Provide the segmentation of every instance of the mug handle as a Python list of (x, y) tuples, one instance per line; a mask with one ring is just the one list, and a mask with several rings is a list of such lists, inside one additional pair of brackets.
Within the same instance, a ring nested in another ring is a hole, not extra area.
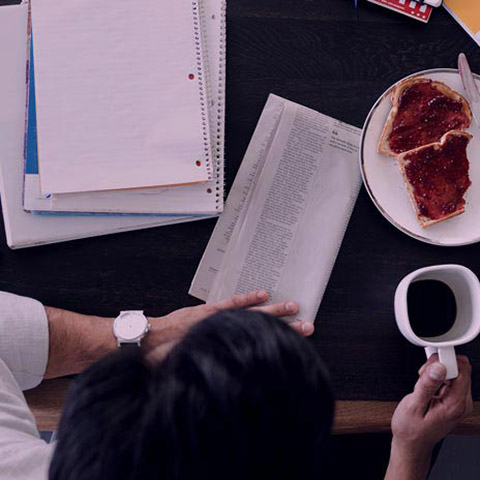
[(442, 347), (438, 348), (434, 347), (426, 347), (425, 350), (427, 358), (436, 353), (438, 353), (440, 363), (446, 366), (447, 371), (446, 380), (454, 379), (458, 377), (458, 366), (454, 347)]

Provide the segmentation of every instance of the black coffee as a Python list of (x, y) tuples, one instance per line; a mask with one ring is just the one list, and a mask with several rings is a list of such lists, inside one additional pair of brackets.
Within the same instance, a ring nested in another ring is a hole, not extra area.
[(409, 286), (407, 297), (408, 312), (410, 323), (415, 334), (419, 337), (435, 337), (447, 333), (452, 327), (455, 321), (457, 310), (455, 297), (453, 291), (445, 283), (435, 280), (421, 280), (413, 283)]

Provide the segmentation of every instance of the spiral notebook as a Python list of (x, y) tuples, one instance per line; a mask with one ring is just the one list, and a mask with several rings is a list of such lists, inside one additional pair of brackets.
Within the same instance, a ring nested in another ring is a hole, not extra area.
[(207, 102), (206, 67), (203, 32), (201, 26), (200, 0), (139, 0), (133, 3), (115, 0), (33, 0), (32, 16), (36, 78), (36, 109), (41, 193), (52, 194), (112, 190), (205, 183), (212, 178), (211, 144)]
[[(7, 242), (10, 248), (21, 248), (83, 238), (154, 227), (195, 220), (200, 217), (179, 217), (171, 216), (156, 218), (105, 216), (85, 216), (31, 215), (23, 210), (22, 195), (24, 172), (25, 103), (26, 93), (26, 83), (28, 2), (15, 6), (5, 6), (0, 8), (0, 43), (9, 48), (0, 48), (0, 65), (4, 74), (0, 78), (0, 149), (0, 192)], [(204, 0), (206, 13), (208, 36), (224, 52), (225, 37), (224, 22), (225, 5), (223, 0)], [(219, 92), (224, 92), (225, 64), (224, 54), (216, 60), (221, 66), (217, 80), (213, 79), (219, 86)], [(223, 112), (224, 96), (213, 97), (219, 110)], [(220, 120), (218, 129), (223, 132), (223, 120)], [(223, 191), (223, 183), (218, 183), (219, 192)], [(223, 165), (223, 155), (221, 159)]]
[(41, 193), (37, 148), (35, 68), (31, 51), (28, 113), (28, 127), (25, 172), (24, 205), (25, 210), (34, 213), (81, 213), (104, 214), (165, 215), (207, 215), (218, 214), (223, 210), (224, 184), (224, 133), (225, 99), (226, 5), (223, 0), (202, 0), (199, 4), (199, 15), (203, 41), (204, 73), (205, 94), (207, 101), (212, 157), (212, 178), (207, 183), (176, 187), (150, 188), (65, 194)]

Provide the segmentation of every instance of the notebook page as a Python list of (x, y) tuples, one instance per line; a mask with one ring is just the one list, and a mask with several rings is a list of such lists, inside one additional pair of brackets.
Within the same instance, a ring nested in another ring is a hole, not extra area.
[(293, 299), (300, 303), (300, 314), (295, 318), (313, 322), (328, 281), (360, 187), (360, 174), (357, 161), (360, 130), (292, 102), (285, 101), (285, 106), (263, 166), (257, 175), (229, 241), (218, 270), (209, 289), (208, 302), (214, 302), (222, 298), (260, 288), (269, 291), (271, 302)]
[(201, 33), (197, 0), (182, 2), (171, 0), (140, 0), (136, 2), (120, 2), (116, 0), (32, 0), (32, 16), (36, 78), (39, 165), (42, 193), (60, 193), (144, 187), (204, 182), (211, 178), (210, 145), (207, 109), (205, 105), (204, 65), (201, 44)]
[(80, 212), (85, 213), (102, 213), (121, 214), (125, 213), (146, 215), (185, 214), (215, 214), (217, 203), (213, 188), (210, 184), (192, 185), (180, 187), (164, 187), (77, 193), (67, 194), (43, 195), (40, 190), (40, 180), (38, 172), (37, 139), (35, 103), (35, 89), (34, 64), (31, 60), (29, 67), (28, 104), (28, 120), (26, 140), (26, 151), (24, 197), (23, 207), (28, 212), (55, 214), (59, 212), (70, 213)]

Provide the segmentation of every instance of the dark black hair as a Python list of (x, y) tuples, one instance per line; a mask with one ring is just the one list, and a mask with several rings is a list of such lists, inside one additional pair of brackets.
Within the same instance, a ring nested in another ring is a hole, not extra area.
[(58, 432), (58, 441), (50, 468), (50, 480), (138, 479), (143, 480), (241, 480), (259, 478), (263, 480), (317, 480), (321, 475), (322, 457), (333, 419), (333, 399), (324, 367), (310, 344), (278, 319), (258, 312), (246, 311), (227, 311), (218, 313), (193, 327), (160, 364), (151, 366), (138, 354), (113, 354), (94, 365), (78, 378), (68, 397)]

